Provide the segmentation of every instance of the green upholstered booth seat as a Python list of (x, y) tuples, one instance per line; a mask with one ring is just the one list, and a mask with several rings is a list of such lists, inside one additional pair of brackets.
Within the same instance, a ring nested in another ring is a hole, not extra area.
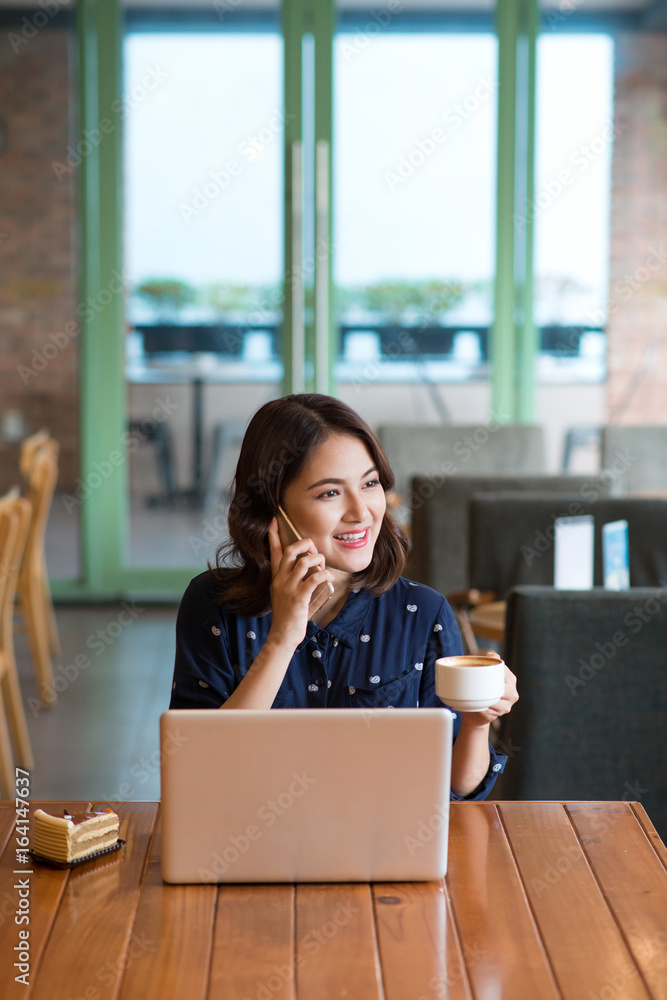
[(511, 473), (538, 474), (545, 472), (544, 444), (542, 427), (521, 425), (425, 425), (397, 424), (378, 427), (378, 435), (396, 478), (396, 488), (406, 506), (411, 509), (410, 482), (413, 476), (421, 475), (433, 478), (438, 482), (453, 476), (477, 474), (495, 475)]
[(619, 490), (618, 478), (608, 472), (591, 475), (531, 475), (504, 473), (500, 475), (457, 475), (445, 477), (444, 481), (422, 476), (413, 478), (410, 494), (412, 506), (412, 548), (407, 575), (419, 582), (424, 583), (444, 594), (469, 587), (468, 569), (469, 503), (475, 493), (506, 491), (537, 493), (560, 493), (601, 497), (613, 495)]
[(594, 516), (594, 584), (603, 585), (601, 525), (621, 519), (628, 520), (630, 579), (631, 586), (658, 586), (667, 581), (667, 499), (625, 497), (596, 499), (592, 496), (505, 492), (473, 495), (470, 504), (469, 587), (495, 591), (501, 599), (511, 587), (523, 584), (552, 585), (554, 578), (553, 522), (556, 517), (589, 514)]
[(550, 587), (524, 586), (512, 589), (508, 602), (505, 659), (518, 677), (519, 700), (501, 724), (502, 749), (511, 757), (492, 797), (529, 800), (637, 800), (644, 806), (663, 839), (667, 841), (667, 588), (634, 588), (628, 591), (558, 591)]
[(602, 467), (618, 469), (624, 492), (637, 491), (667, 491), (667, 426), (622, 426), (612, 425), (603, 428), (601, 442)]

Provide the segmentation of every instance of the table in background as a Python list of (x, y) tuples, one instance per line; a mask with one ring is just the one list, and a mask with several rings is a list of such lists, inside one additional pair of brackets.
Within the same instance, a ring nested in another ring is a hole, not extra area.
[[(127, 381), (132, 384), (175, 385), (187, 385), (192, 387), (191, 448), (192, 474), (191, 484), (179, 494), (194, 506), (200, 506), (204, 499), (205, 487), (205, 474), (203, 463), (204, 409), (203, 398), (205, 382), (220, 382), (220, 366), (209, 366), (210, 370), (195, 362), (189, 361), (178, 366), (153, 364), (133, 365), (127, 367), (126, 374)], [(164, 496), (165, 500), (174, 500), (174, 496)], [(173, 468), (170, 476), (175, 475)]]
[[(0, 980), (5, 998), (28, 997), (32, 1000), (171, 1000), (329, 1000), (429, 1000), (439, 997), (485, 1000), (608, 1000), (656, 1000), (667, 997), (667, 852), (641, 806), (635, 803), (472, 802), (451, 804), (449, 871), (444, 882), (373, 884), (233, 885), (169, 886), (160, 877), (159, 803), (118, 803), (124, 849), (69, 872), (31, 865), (30, 922), (31, 988), (12, 982), (19, 928), (12, 921), (17, 899), (13, 802), (0, 807), (1, 885)], [(39, 803), (57, 813), (87, 803)]]
[[(282, 368), (278, 362), (267, 362), (263, 364), (239, 361), (228, 361), (223, 358), (207, 355), (200, 357), (194, 355), (184, 361), (175, 354), (177, 363), (162, 361), (134, 362), (126, 366), (126, 381), (133, 385), (184, 385), (192, 388), (191, 435), (191, 457), (192, 465), (191, 482), (185, 490), (177, 491), (180, 497), (196, 507), (215, 505), (215, 473), (222, 463), (222, 454), (230, 436), (225, 436), (225, 424), (216, 424), (208, 473), (204, 464), (204, 389), (209, 385), (234, 384), (257, 381), (263, 378), (277, 386), (282, 375)], [(231, 433), (231, 440), (241, 440), (246, 419), (228, 421), (228, 429)], [(272, 391), (267, 399), (274, 396)], [(209, 486), (212, 493), (208, 497)]]

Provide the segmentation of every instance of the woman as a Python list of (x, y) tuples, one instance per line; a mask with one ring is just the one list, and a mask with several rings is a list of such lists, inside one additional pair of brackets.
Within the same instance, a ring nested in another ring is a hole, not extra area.
[[(238, 461), (229, 513), (230, 542), (218, 551), (218, 567), (196, 577), (187, 588), (178, 613), (176, 659), (170, 708), (265, 709), (291, 707), (443, 707), (435, 692), (435, 659), (461, 653), (461, 639), (447, 601), (432, 589), (401, 578), (407, 554), (407, 539), (386, 508), (386, 495), (394, 486), (394, 477), (375, 435), (357, 413), (340, 401), (324, 395), (302, 394), (277, 399), (260, 408), (248, 425)], [(504, 697), (487, 712), (455, 713), (451, 798), (485, 798), (507, 758), (488, 746), (489, 722), (508, 711), (517, 699), (514, 675), (507, 669)], [(280, 507), (303, 538), (291, 541)], [(219, 568), (225, 559), (233, 568)]]

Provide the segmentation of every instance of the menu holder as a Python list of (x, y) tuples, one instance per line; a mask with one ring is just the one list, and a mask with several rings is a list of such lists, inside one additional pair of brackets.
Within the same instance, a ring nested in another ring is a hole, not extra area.
[(593, 587), (594, 519), (592, 515), (556, 518), (554, 522), (555, 529), (554, 552), (554, 588), (566, 590), (587, 590)]
[(602, 525), (603, 566), (604, 588), (618, 591), (629, 589), (630, 585), (629, 570), (628, 522), (624, 520), (619, 520)]

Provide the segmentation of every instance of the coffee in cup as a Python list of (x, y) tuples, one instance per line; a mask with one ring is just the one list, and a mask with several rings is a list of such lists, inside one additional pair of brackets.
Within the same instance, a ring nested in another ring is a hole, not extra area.
[(466, 712), (483, 711), (497, 703), (503, 697), (505, 680), (505, 663), (496, 653), (486, 653), (444, 657), (436, 660), (436, 694), (449, 707), (456, 711)]

